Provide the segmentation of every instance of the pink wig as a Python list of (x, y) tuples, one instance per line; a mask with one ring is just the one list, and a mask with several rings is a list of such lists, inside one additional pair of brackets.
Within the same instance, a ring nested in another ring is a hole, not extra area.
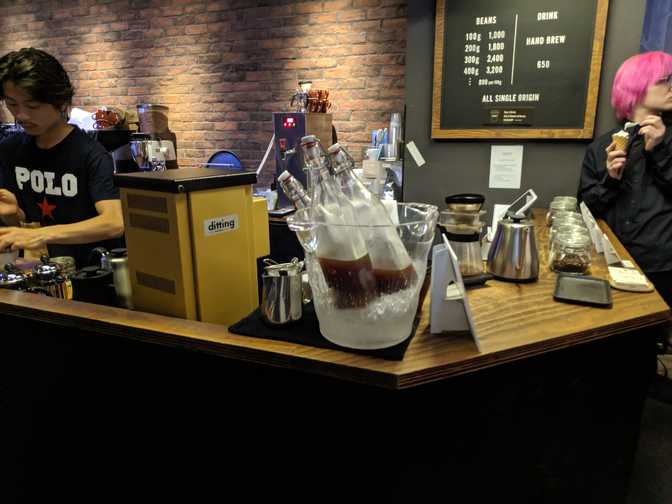
[(672, 74), (672, 55), (659, 51), (652, 51), (633, 56), (624, 61), (616, 73), (612, 88), (611, 103), (619, 120), (624, 120), (632, 117), (633, 110), (643, 99), (649, 87), (659, 81), (665, 79)]

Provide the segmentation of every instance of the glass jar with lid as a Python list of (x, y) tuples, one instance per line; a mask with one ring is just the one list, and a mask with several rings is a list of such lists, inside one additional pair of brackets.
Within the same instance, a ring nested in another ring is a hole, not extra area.
[(591, 245), (590, 236), (586, 234), (577, 232), (568, 232), (556, 234), (551, 250), (549, 261), (551, 270), (558, 273), (567, 273), (579, 275), (587, 274), (591, 265)]
[(552, 203), (557, 203), (561, 204), (571, 210), (575, 210), (577, 205), (577, 198), (572, 196), (555, 196), (552, 201)]
[(590, 240), (590, 235), (586, 227), (581, 225), (578, 225), (574, 223), (563, 224), (556, 225), (551, 227), (549, 233), (549, 251), (551, 250), (556, 237), (560, 234), (576, 233), (581, 234), (587, 236)]
[(552, 225), (553, 220), (553, 216), (558, 212), (576, 212), (576, 198), (570, 197), (565, 197), (557, 198), (557, 197), (549, 204), (549, 210), (546, 215), (546, 222), (548, 226)]
[(583, 219), (582, 215), (577, 212), (569, 211), (557, 211), (551, 215), (550, 219), (552, 227), (568, 224), (578, 225), (584, 227), (585, 227), (585, 223)]

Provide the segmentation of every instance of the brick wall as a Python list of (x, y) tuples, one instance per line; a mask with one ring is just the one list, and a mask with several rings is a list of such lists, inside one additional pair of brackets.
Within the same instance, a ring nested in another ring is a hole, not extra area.
[(92, 111), (103, 105), (134, 108), (137, 103), (152, 102), (170, 106), (170, 127), (177, 135), (181, 167), (203, 162), (217, 149), (232, 149), (240, 155), (247, 167), (256, 168), (272, 135), (271, 112), (285, 110), (298, 79), (313, 79), (314, 87), (331, 89), (334, 119), (340, 140), (358, 157), (372, 130), (387, 125), (391, 111), (403, 111), (406, 25), (406, 0), (337, 0), (333, 1), (243, 0), (196, 1), (182, 0), (62, 0), (56, 1), (0, 0), (0, 53), (32, 45), (54, 54), (64, 65), (77, 89), (73, 105)]

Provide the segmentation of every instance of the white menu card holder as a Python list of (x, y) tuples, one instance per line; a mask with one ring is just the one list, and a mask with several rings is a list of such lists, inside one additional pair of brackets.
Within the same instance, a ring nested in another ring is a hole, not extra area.
[(602, 253), (604, 252), (602, 232), (597, 223), (594, 217), (588, 208), (585, 202), (581, 202), (579, 206), (585, 224), (589, 232), (597, 253)]
[(446, 237), (442, 235), (444, 243), (434, 246), (432, 254), (431, 288), (430, 329), (431, 334), (438, 334), (446, 332), (469, 332), (473, 338), (479, 351), (482, 350), (472, 318), (466, 292), (460, 271), (458, 260)]
[(608, 265), (621, 265), (622, 263), (621, 259), (617, 252), (608, 238), (606, 234), (602, 233), (603, 248), (605, 259)]

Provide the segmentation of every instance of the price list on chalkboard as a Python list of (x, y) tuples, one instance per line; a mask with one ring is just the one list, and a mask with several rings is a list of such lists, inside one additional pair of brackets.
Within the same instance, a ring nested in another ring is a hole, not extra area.
[[(497, 2), (486, 0), (440, 0), (437, 15), (437, 46), (441, 45), (435, 52), (435, 73), (440, 73), (440, 81), (435, 74), (433, 125), (433, 134), (440, 130), (449, 138), (451, 130), (464, 137), (469, 137), (469, 130), (487, 130), (497, 137), (506, 137), (507, 130), (533, 131), (529, 137), (586, 135), (587, 108), (595, 106), (604, 28), (598, 21), (606, 22), (606, 0), (504, 0)], [(596, 39), (599, 43), (599, 59), (596, 54)], [(488, 132), (478, 131), (475, 136), (485, 136)], [(514, 132), (513, 137), (525, 136)], [(589, 127), (592, 135), (592, 117)]]

